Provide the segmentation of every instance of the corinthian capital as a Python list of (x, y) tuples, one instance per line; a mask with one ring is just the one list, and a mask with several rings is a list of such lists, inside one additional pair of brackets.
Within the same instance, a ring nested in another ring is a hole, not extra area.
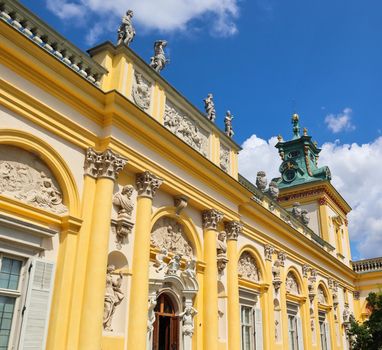
[(240, 233), (241, 235), (243, 226), (240, 222), (236, 221), (230, 221), (224, 223), (225, 227), (225, 230), (227, 234), (227, 240), (237, 240), (239, 235)]
[(155, 195), (156, 191), (161, 185), (163, 183), (163, 179), (160, 178), (148, 171), (144, 172), (136, 175), (136, 182), (138, 194), (138, 196), (143, 197), (147, 197), (152, 199)]
[(224, 215), (219, 211), (215, 209), (211, 209), (203, 211), (202, 215), (203, 227), (205, 229), (209, 229), (216, 230), (219, 223), (222, 219)]
[(119, 155), (108, 149), (103, 152), (96, 152), (93, 148), (88, 148), (86, 152), (84, 167), (85, 174), (94, 178), (108, 178), (112, 180), (115, 180), (120, 172), (124, 167), (127, 163), (127, 159)]

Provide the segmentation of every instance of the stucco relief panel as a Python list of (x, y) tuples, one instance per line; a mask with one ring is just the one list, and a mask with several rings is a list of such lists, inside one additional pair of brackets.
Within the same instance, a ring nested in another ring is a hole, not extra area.
[(63, 203), (63, 196), (58, 184), (50, 170), (42, 161), (39, 157), (24, 150), (13, 146), (1, 145), (0, 148), (0, 194), (9, 197), (17, 199), (34, 206), (59, 214), (67, 212), (67, 208)]

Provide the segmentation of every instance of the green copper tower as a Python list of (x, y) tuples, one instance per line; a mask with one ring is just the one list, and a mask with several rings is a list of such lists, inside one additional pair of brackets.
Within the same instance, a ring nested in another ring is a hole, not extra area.
[(278, 185), (280, 189), (293, 187), (294, 186), (308, 183), (331, 180), (331, 174), (329, 169), (327, 166), (319, 167), (317, 166), (320, 150), (317, 146), (316, 142), (312, 142), (312, 137), (308, 136), (306, 127), (303, 129), (303, 133), (301, 136), (300, 131), (299, 118), (298, 114), (293, 114), (292, 118), (293, 132), (293, 138), (289, 141), (284, 141), (280, 135), (278, 138), (279, 142), (275, 146), (278, 150), (282, 161), (283, 161), (279, 169), (281, 176), (278, 180)]

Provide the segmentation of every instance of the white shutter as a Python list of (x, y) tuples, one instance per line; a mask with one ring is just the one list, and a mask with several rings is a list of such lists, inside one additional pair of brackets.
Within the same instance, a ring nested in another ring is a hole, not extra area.
[(263, 335), (262, 318), (262, 314), (261, 309), (257, 308), (255, 310), (255, 336), (256, 350), (262, 350), (263, 348)]
[(325, 323), (325, 327), (326, 343), (326, 348), (327, 350), (331, 350), (331, 341), (330, 334), (329, 325), (326, 321)]
[(44, 261), (39, 259), (32, 260), (29, 279), (28, 288), (23, 315), (21, 335), (20, 339), (19, 350), (44, 350), (45, 346), (48, 322), (49, 318), (51, 296), (53, 287), (54, 267), (53, 263)]
[(300, 317), (296, 317), (297, 321), (297, 327), (298, 345), (298, 350), (303, 350), (304, 348), (303, 341), (303, 337), (302, 326), (301, 319)]

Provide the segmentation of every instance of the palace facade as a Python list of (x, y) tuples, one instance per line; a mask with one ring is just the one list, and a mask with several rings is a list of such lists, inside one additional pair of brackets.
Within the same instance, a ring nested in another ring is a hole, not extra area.
[[(0, 349), (101, 350), (272, 350), (349, 349), (348, 328), (351, 316), (361, 321), (368, 316), (365, 299), (369, 291), (378, 291), (382, 282), (382, 258), (353, 262), (351, 258), (347, 216), (351, 209), (330, 182), (330, 169), (318, 165), (319, 149), (305, 130), (300, 130), (298, 115), (292, 115), (293, 129), (290, 141), (279, 138), (280, 178), (267, 181), (265, 173), (259, 172), (254, 185), (239, 174), (238, 155), (240, 148), (232, 139), (231, 114), (226, 115), (226, 133), (214, 124), (215, 115), (211, 95), (205, 100), (207, 116), (195, 107), (159, 74), (165, 65), (163, 40), (156, 43), (154, 56), (150, 65), (130, 50), (122, 28), (119, 46), (106, 42), (84, 53), (15, 0), (0, 0)], [(130, 23), (132, 12), (124, 20)]]

